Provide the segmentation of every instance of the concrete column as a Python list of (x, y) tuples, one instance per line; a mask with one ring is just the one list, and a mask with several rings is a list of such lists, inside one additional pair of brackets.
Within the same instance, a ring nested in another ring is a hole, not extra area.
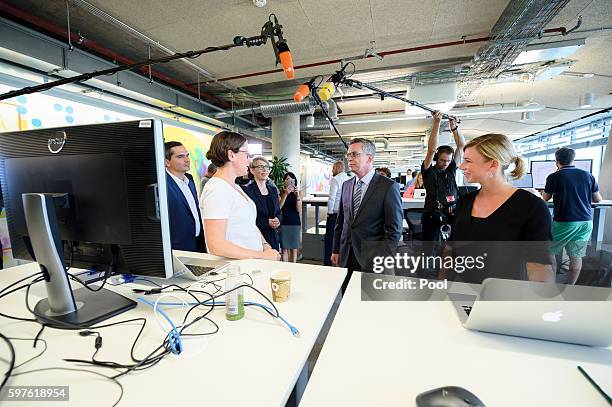
[(272, 118), (272, 156), (285, 157), (290, 165), (289, 170), (295, 174), (300, 179), (300, 115), (294, 114)]

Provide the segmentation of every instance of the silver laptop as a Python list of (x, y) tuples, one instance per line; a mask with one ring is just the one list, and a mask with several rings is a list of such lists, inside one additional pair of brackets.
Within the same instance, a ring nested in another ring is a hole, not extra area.
[(173, 252), (172, 256), (173, 266), (173, 277), (178, 277), (196, 281), (201, 279), (209, 275), (214, 275), (222, 272), (229, 263), (228, 261), (218, 260), (211, 260), (187, 257), (182, 256), (178, 257)]
[(463, 325), (466, 329), (509, 335), (585, 345), (606, 347), (612, 345), (612, 289), (603, 287), (577, 286), (490, 278), (483, 281), (479, 295), (447, 293), (452, 301)]
[(415, 189), (414, 192), (413, 198), (418, 199), (424, 199), (426, 195), (426, 190), (424, 189)]

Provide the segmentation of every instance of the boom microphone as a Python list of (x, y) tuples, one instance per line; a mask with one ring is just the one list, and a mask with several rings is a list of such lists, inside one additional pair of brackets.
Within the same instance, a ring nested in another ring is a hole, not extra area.
[(314, 86), (314, 78), (300, 85), (295, 93), (293, 98), (295, 102), (300, 102), (306, 97), (310, 94)]
[(345, 71), (348, 64), (344, 64), (339, 71), (335, 72), (328, 80), (321, 85), (317, 93), (319, 97), (322, 101), (326, 101), (332, 98), (336, 91), (336, 90), (345, 78)]
[(283, 36), (282, 27), (279, 23), (275, 14), (270, 14), (268, 23), (267, 21), (262, 28), (261, 37), (266, 38), (270, 38), (276, 59), (276, 64), (281, 64), (284, 72), (287, 79), (294, 79), (294, 69), (292, 57), (290, 50)]

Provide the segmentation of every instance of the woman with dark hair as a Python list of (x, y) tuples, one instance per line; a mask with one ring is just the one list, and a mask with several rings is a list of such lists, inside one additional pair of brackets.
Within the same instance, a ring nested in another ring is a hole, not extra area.
[(300, 219), (301, 207), (301, 199), (299, 190), (297, 186), (297, 177), (291, 172), (286, 172), (284, 179), (284, 188), (281, 194), (280, 201), (280, 205), (282, 213), (282, 217), (280, 233), (282, 253), (283, 261), (293, 262), (297, 262), (297, 255), (300, 244), (301, 223)]
[(257, 215), (256, 224), (265, 239), (271, 246), (274, 250), (280, 250), (280, 242), (278, 230), (280, 226), (282, 216), (279, 204), (279, 198), (277, 190), (269, 181), (270, 166), (268, 160), (261, 156), (253, 158), (250, 166), (250, 170), (254, 177), (254, 182), (242, 187), (249, 197), (254, 201), (257, 208)]
[(214, 136), (206, 156), (214, 164), (218, 167), (217, 172), (206, 184), (202, 193), (200, 204), (208, 253), (224, 257), (241, 259), (254, 258), (273, 260), (279, 260), (279, 254), (264, 238), (256, 225), (257, 210), (255, 204), (235, 182), (236, 177), (246, 174), (250, 159), (248, 151), (248, 143), (245, 137), (235, 132), (222, 131)]

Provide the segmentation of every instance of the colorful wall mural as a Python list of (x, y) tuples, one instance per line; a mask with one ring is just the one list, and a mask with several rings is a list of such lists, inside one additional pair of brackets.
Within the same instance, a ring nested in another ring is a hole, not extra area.
[(303, 154), (300, 157), (300, 177), (303, 191), (305, 190), (306, 194), (321, 193), (329, 193), (329, 185), (332, 174), (331, 170), (332, 164)]

